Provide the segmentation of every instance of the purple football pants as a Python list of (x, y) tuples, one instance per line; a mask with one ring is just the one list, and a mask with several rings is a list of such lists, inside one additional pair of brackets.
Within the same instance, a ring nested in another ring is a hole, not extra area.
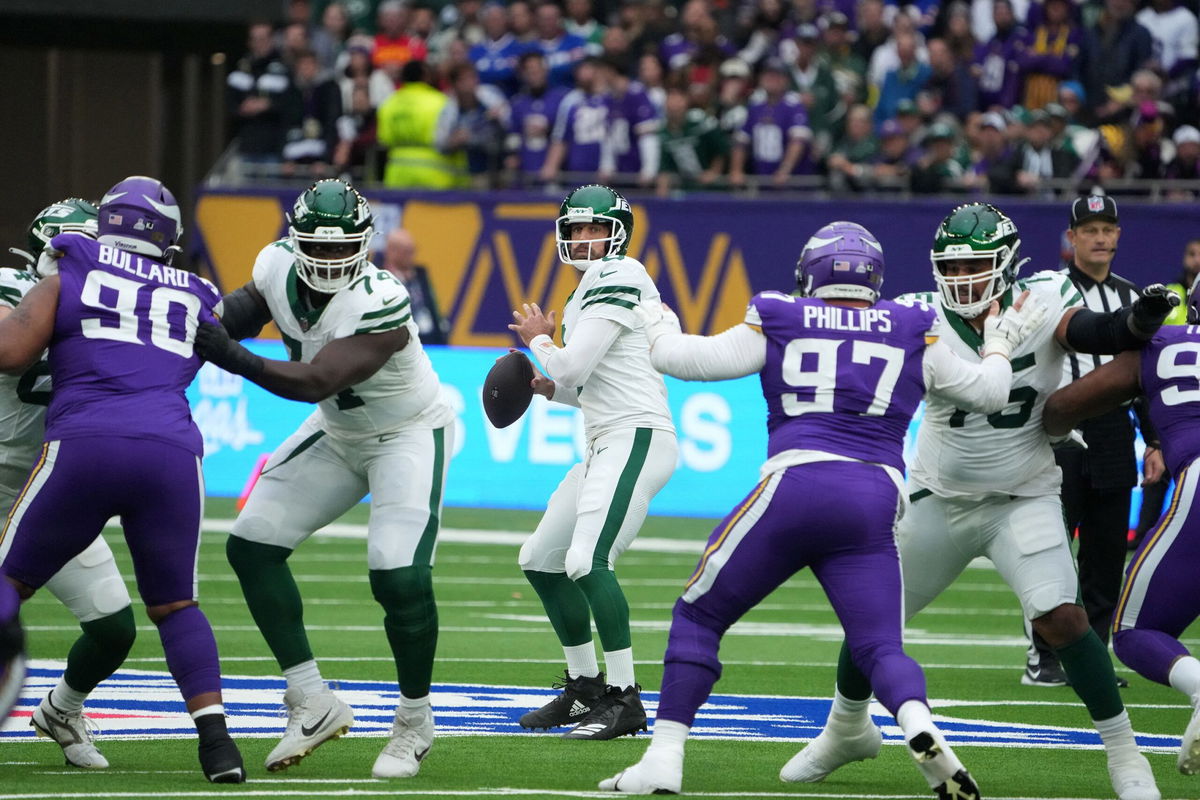
[(36, 590), (99, 535), (110, 518), (120, 517), (131, 553), (140, 595), (147, 607), (195, 598), (196, 564), (204, 491), (199, 459), (187, 449), (157, 441), (118, 437), (91, 437), (47, 442), (0, 536), (3, 571)]
[(1200, 580), (1197, 576), (1197, 567), (1200, 563), (1200, 499), (1196, 496), (1200, 477), (1200, 467), (1194, 464), (1182, 470), (1176, 478), (1176, 488), (1172, 501), (1156, 525), (1149, 531), (1129, 564), (1114, 618), (1113, 651), (1123, 663), (1147, 679), (1167, 685), (1170, 668), (1176, 659), (1190, 652), (1178, 639), (1200, 615)]
[(718, 650), (720, 639), (727, 629), (791, 576), (809, 566), (823, 588), (843, 628), (855, 662), (868, 677), (879, 701), (893, 713), (908, 699), (925, 700), (925, 680), (921, 668), (902, 649), (903, 601), (901, 570), (893, 536), (899, 489), (881, 468), (861, 463), (822, 462), (795, 466), (767, 478), (713, 531), (702, 559), (674, 609), (657, 718), (692, 725), (697, 709), (705, 702), (721, 672)]

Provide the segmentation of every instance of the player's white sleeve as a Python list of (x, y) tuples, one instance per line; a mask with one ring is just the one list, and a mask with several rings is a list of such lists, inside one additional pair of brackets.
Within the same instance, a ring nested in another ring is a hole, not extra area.
[(569, 387), (556, 382), (551, 401), (572, 406), (577, 408), (581, 407), (578, 388)]
[(561, 348), (557, 347), (548, 335), (539, 335), (530, 342), (531, 349), (536, 355), (543, 368), (543, 372), (561, 386), (572, 389), (582, 386), (600, 361), (609, 350), (624, 327), (613, 320), (597, 317), (589, 317), (580, 320), (571, 334), (569, 344)]
[(767, 339), (762, 333), (746, 324), (739, 324), (715, 336), (705, 336), (670, 333), (659, 336), (654, 342), (651, 352), (651, 360), (655, 368), (666, 374), (686, 380), (722, 380), (740, 377), (760, 372), (765, 364)]
[(1007, 403), (1010, 391), (1012, 375), (1011, 362), (1001, 354), (988, 355), (980, 364), (970, 363), (956, 356), (950, 347), (939, 340), (925, 347), (923, 362), (923, 375), (927, 390), (967, 411), (990, 414), (1002, 410)]

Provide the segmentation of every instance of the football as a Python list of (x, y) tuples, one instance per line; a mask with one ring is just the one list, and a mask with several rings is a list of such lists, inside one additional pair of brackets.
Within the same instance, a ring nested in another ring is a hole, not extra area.
[(483, 408), (490, 422), (497, 428), (507, 427), (520, 418), (528, 407), (533, 395), (531, 384), (535, 374), (533, 364), (523, 352), (515, 351), (497, 360), (486, 376), (482, 392)]

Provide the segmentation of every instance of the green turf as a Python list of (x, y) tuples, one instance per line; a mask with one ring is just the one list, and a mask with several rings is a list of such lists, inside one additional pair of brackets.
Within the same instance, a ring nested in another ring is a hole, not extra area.
[[(11, 797), (234, 795), (324, 797), (347, 789), (361, 795), (418, 792), (425, 796), (506, 787), (536, 790), (519, 796), (594, 790), (596, 782), (634, 761), (645, 746), (645, 736), (605, 744), (520, 735), (440, 738), (416, 780), (370, 782), (370, 765), (383, 740), (354, 736), (328, 745), (298, 767), (281, 775), (267, 775), (260, 765), (273, 739), (242, 740), (252, 782), (244, 787), (208, 787), (199, 776), (192, 741), (104, 741), (103, 750), (115, 766), (102, 774), (63, 769), (57, 747), (45, 742), (4, 742), (0, 750), (0, 800)], [(987, 637), (1021, 638), (1018, 604), (990, 570), (972, 570), (912, 623), (909, 650), (926, 668), (931, 699), (957, 703), (935, 709), (946, 716), (1024, 723), (1089, 727), (1086, 715), (1070, 690), (1020, 686), (1023, 647), (1018, 643), (995, 645)], [(498, 618), (509, 615), (540, 619), (540, 605), (516, 565), (516, 546), (444, 542), (439, 548), (435, 577), (442, 627), (435, 681), (545, 686), (561, 671), (561, 652), (547, 624)], [(808, 634), (785, 637), (727, 635), (720, 654), (727, 665), (718, 692), (825, 696), (831, 689), (840, 638), (835, 620), (811, 575), (794, 577), (745, 621), (810, 626)], [(306, 620), (315, 627), (311, 641), (327, 678), (392, 680), (395, 673), (382, 631), (337, 631), (337, 625), (369, 626), (382, 620), (366, 582), (365, 541), (315, 537), (293, 555), (293, 567), (307, 601)], [(886, 747), (878, 760), (844, 768), (821, 785), (780, 784), (777, 771), (798, 746), (789, 743), (696, 741), (689, 745), (684, 789), (696, 792), (899, 798), (931, 796), (901, 747)], [(1102, 752), (962, 746), (957, 749), (989, 798), (1112, 798)], [(632, 611), (639, 682), (657, 689), (671, 605), (695, 563), (695, 556), (632, 551), (618, 565)], [(204, 536), (200, 561), (202, 607), (214, 624), (227, 674), (277, 675), (224, 560), (224, 534)], [(1132, 686), (1122, 691), (1138, 732), (1180, 735), (1189, 716), (1180, 694), (1148, 682), (1117, 665)], [(72, 617), (49, 596), (38, 595), (25, 609), (32, 654), (36, 658), (62, 658), (74, 637)], [(529, 531), (538, 519), (532, 513), (446, 509), (447, 527)], [(1173, 754), (1150, 754), (1161, 791), (1170, 800), (1200, 797), (1200, 779), (1177, 774)], [(653, 518), (642, 535), (704, 540), (713, 520)], [(151, 625), (139, 615), (139, 635), (129, 667), (165, 671), (159, 643)], [(214, 499), (206, 512), (215, 519), (233, 515), (232, 502)], [(920, 642), (935, 636), (953, 639), (980, 638), (976, 647)], [(132, 576), (124, 545), (110, 535), (124, 574)], [(365, 508), (356, 508), (342, 522), (365, 523)], [(483, 627), (517, 628), (509, 633), (454, 630)], [(1195, 650), (1196, 627), (1187, 640)]]

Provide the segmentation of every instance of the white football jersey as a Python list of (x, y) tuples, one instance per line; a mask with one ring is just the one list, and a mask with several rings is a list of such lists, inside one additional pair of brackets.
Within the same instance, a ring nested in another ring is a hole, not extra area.
[(313, 310), (302, 304), (297, 291), (299, 283), (292, 246), (286, 238), (266, 246), (258, 255), (252, 274), (254, 285), (266, 301), (292, 361), (310, 363), (317, 353), (333, 340), (366, 333), (380, 333), (406, 327), (411, 335), (407, 346), (393, 354), (373, 376), (318, 403), (326, 431), (341, 439), (363, 439), (410, 428), (440, 428), (452, 422), (455, 416), (428, 357), (421, 346), (406, 290), (391, 274), (367, 262), (351, 284), (337, 292), (323, 309)]
[[(1082, 306), (1082, 299), (1070, 280), (1057, 272), (1042, 271), (1019, 281), (1005, 294), (1004, 303), (1012, 303), (1026, 288), (1049, 309), (1042, 326), (1012, 352), (1012, 384), (1007, 407), (993, 414), (969, 413), (932, 393), (926, 396), (926, 408), (918, 432), (916, 453), (908, 473), (912, 484), (942, 497), (999, 495), (1034, 496), (1058, 494), (1062, 479), (1041, 420), (1046, 398), (1059, 387), (1065, 350), (1055, 339), (1055, 331), (1066, 310)], [(899, 302), (920, 300), (938, 309), (942, 339), (957, 356), (974, 364), (981, 361), (982, 336), (962, 318), (945, 310), (936, 293), (917, 293), (898, 298)]]
[[(0, 485), (4, 490), (0, 495), (16, 495), (21, 489), (42, 444), (44, 436), (44, 418), (50, 395), (50, 376), (48, 363), (44, 353), (41, 359), (20, 376), (0, 374)], [(33, 273), (4, 267), (0, 272), (0, 306), (15, 308), (24, 296), (38, 281)]]
[(641, 263), (629, 257), (613, 256), (602, 259), (589, 267), (563, 309), (561, 335), (564, 346), (568, 343), (573, 329), (584, 319), (596, 317), (614, 321), (622, 326), (621, 332), (581, 387), (575, 387), (584, 416), (586, 437), (590, 440), (596, 436), (620, 428), (642, 427), (674, 431), (663, 378), (651, 363), (649, 346), (638, 307), (641, 302), (659, 300), (659, 292)]

